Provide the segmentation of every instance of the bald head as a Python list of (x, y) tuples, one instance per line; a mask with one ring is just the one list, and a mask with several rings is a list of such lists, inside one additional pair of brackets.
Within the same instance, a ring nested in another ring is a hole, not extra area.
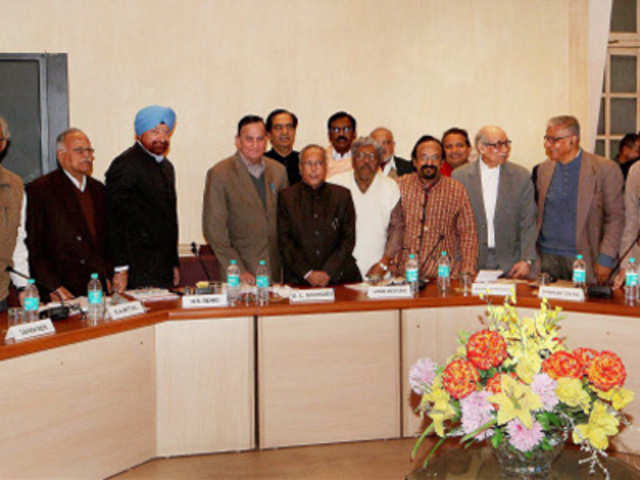
[(384, 162), (388, 161), (394, 156), (394, 152), (395, 143), (392, 132), (388, 128), (384, 127), (378, 127), (370, 133), (370, 137), (376, 142), (381, 145), (384, 151)]
[(494, 168), (506, 162), (510, 152), (510, 146), (511, 142), (508, 138), (504, 130), (497, 126), (485, 126), (480, 129), (476, 135), (475, 140), (475, 144), (476, 148), (481, 155), (482, 160), (489, 168)]

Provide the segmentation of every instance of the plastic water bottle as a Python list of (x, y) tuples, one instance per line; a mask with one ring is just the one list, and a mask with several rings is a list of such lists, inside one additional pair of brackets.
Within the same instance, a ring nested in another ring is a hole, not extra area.
[(100, 320), (103, 314), (103, 307), (102, 303), (103, 297), (103, 293), (102, 286), (97, 273), (92, 273), (87, 287), (88, 309), (88, 318), (93, 321)]
[(26, 289), (25, 287), (24, 306), (24, 316), (25, 322), (33, 322), (38, 320), (38, 311), (40, 300), (38, 290), (35, 284), (35, 279), (28, 279)]
[(572, 279), (575, 288), (586, 289), (586, 268), (585, 263), (581, 254), (578, 254), (573, 264), (573, 270)]
[(231, 259), (228, 267), (226, 272), (227, 278), (227, 297), (229, 305), (234, 306), (236, 303), (240, 295), (240, 270), (235, 259)]
[(638, 268), (635, 262), (635, 258), (631, 257), (628, 261), (628, 263), (625, 269), (625, 304), (633, 306), (638, 303)]
[(438, 260), (437, 277), (437, 281), (439, 290), (441, 295), (443, 296), (447, 294), (450, 284), (450, 263), (446, 251), (442, 251), (440, 259)]
[(413, 296), (417, 295), (419, 290), (418, 275), (418, 262), (415, 254), (410, 254), (406, 262), (405, 267), (405, 277), (406, 281), (410, 286), (411, 291)]
[(256, 273), (257, 298), (257, 302), (259, 306), (269, 305), (269, 273), (266, 264), (265, 260), (260, 260)]

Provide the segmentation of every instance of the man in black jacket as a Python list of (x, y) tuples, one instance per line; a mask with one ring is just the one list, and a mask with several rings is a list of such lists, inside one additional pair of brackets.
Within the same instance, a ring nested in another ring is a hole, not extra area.
[(285, 283), (321, 287), (331, 284), (337, 284), (361, 281), (360, 273), (352, 254), (355, 243), (355, 212), (351, 195), (348, 189), (331, 183), (325, 183), (327, 168), (326, 151), (318, 145), (309, 145), (300, 152), (300, 169), (302, 181), (280, 193), (278, 201), (278, 234), (283, 266)]
[(179, 284), (178, 231), (174, 167), (166, 157), (176, 118), (174, 111), (170, 108), (154, 105), (142, 109), (137, 114), (135, 120), (136, 143), (114, 159), (106, 173), (106, 196), (108, 231), (108, 247), (115, 271), (113, 282), (115, 291), (122, 291), (127, 288), (158, 287), (168, 288)]

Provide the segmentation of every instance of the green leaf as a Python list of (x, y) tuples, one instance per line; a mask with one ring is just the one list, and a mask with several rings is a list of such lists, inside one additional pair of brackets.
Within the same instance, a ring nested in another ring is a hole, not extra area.
[(493, 447), (496, 448), (501, 444), (504, 438), (504, 435), (502, 431), (498, 430), (497, 430), (491, 438), (490, 440)]
[(546, 437), (544, 437), (540, 445), (543, 450), (548, 451), (552, 450), (553, 448)]

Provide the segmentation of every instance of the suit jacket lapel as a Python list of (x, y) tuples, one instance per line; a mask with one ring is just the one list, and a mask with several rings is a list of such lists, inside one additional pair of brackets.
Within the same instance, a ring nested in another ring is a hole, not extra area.
[(475, 167), (475, 174), (471, 178), (472, 180), (470, 184), (469, 194), (472, 205), (478, 205), (478, 216), (481, 222), (486, 222), (486, 210), (484, 204), (484, 198), (482, 192), (482, 181), (481, 176), (480, 165), (481, 159), (477, 159)]
[(504, 165), (497, 167), (500, 169), (499, 173), (497, 195), (494, 216), (494, 223), (496, 242), (499, 235), (500, 229), (499, 221), (497, 224), (495, 219), (499, 219), (502, 217), (498, 214), (509, 208), (509, 204), (507, 200), (513, 192), (511, 184), (512, 179)]
[[(66, 175), (60, 167), (58, 173), (54, 179), (54, 183), (64, 206), (65, 212), (71, 222), (79, 226), (83, 233), (83, 240), (88, 242), (95, 247), (94, 243), (87, 224), (86, 219), (78, 201), (75, 191), (76, 187)], [(84, 191), (88, 188), (88, 180)]]
[(555, 162), (548, 160), (538, 166), (537, 173), (537, 182), (540, 187), (538, 193), (538, 211), (537, 230), (540, 231), (544, 214), (544, 206), (547, 193), (555, 167)]
[(251, 204), (254, 211), (257, 208), (264, 209), (264, 207), (254, 184), (251, 178), (247, 168), (242, 159), (240, 158), (239, 153), (236, 153), (234, 160), (234, 166), (236, 170), (236, 174), (235, 177), (238, 183), (236, 191), (243, 195), (249, 204)]
[(264, 174), (266, 191), (265, 192), (265, 196), (266, 212), (268, 216), (270, 212), (276, 212), (276, 199), (275, 185), (273, 176), (273, 172), (268, 161), (262, 157), (265, 162), (265, 169)]
[(596, 184), (595, 178), (594, 165), (590, 158), (583, 151), (579, 176), (577, 205), (576, 224), (576, 240), (578, 239), (579, 233), (583, 231), (591, 205), (591, 200), (595, 197), (594, 192)]

